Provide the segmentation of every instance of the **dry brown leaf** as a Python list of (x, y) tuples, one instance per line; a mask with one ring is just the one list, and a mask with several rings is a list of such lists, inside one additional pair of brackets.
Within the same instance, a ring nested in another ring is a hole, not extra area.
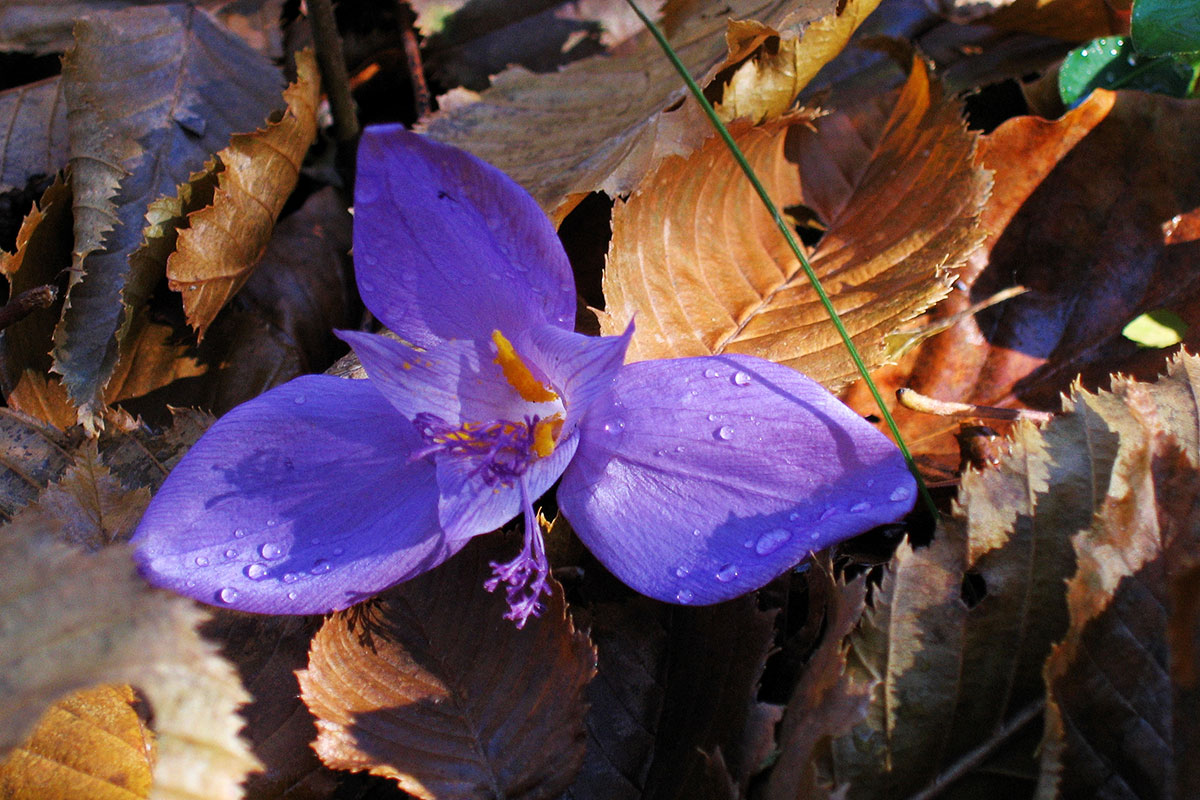
[[(1139, 347), (1121, 335), (1122, 326), (1143, 312), (1165, 307), (1177, 311), (1190, 326), (1183, 343), (1192, 350), (1200, 348), (1200, 274), (1193, 268), (1200, 231), (1200, 182), (1193, 171), (1171, 168), (1178, 153), (1200, 150), (1200, 109), (1186, 101), (1136, 92), (1111, 93), (1098, 89), (1086, 102), (1056, 121), (1027, 117), (1013, 118), (982, 139), (980, 153), (984, 165), (995, 171), (995, 187), (982, 219), (989, 238), (959, 273), (963, 288), (933, 310), (933, 319), (948, 317), (1017, 283), (1031, 291), (967, 319), (918, 347), (896, 370), (877, 377), (885, 398), (902, 385), (938, 399), (998, 406), (1058, 410), (1061, 396), (1081, 372), (1088, 388), (1108, 386), (1110, 374), (1118, 371), (1151, 381), (1162, 366), (1163, 352)], [(898, 409), (895, 416), (908, 444), (939, 473), (953, 473), (958, 465), (957, 421)], [(863, 413), (872, 413), (874, 403), (859, 385), (845, 399)]]
[(209, 168), (216, 171), (218, 182), (211, 205), (188, 215), (186, 228), (179, 232), (175, 251), (167, 260), (167, 276), (171, 289), (181, 292), (188, 320), (201, 339), (218, 312), (243, 285), (266, 250), (277, 217), (298, 180), (301, 163), (316, 134), (320, 84), (315, 58), (309, 50), (296, 54), (297, 80), (283, 92), (287, 107), (281, 118), (250, 134), (236, 134), (228, 147), (217, 153), (217, 163)]
[[(809, 258), (868, 365), (879, 366), (887, 356), (883, 341), (896, 327), (945, 295), (952, 270), (974, 250), (982, 236), (977, 218), (990, 186), (989, 174), (974, 163), (975, 136), (966, 132), (955, 102), (942, 97), (919, 61), (886, 122), (871, 114), (860, 120), (837, 114), (810, 123), (807, 117), (781, 119), (758, 128), (735, 127), (735, 137), (776, 203), (782, 207), (805, 203), (829, 228)], [(731, 352), (752, 354), (792, 366), (832, 388), (846, 383), (855, 372), (841, 341), (786, 243), (721, 141), (713, 139), (691, 157), (667, 160), (628, 201), (614, 207), (613, 236), (604, 283), (606, 309), (600, 315), (602, 333), (619, 333), (635, 317), (637, 329), (628, 353), (631, 360)]]
[(0, 522), (7, 522), (22, 508), (36, 498), (47, 484), (59, 476), (73, 462), (71, 453), (81, 437), (66, 434), (42, 421), (9, 409), (0, 409), (0, 467)]
[(570, 783), (583, 757), (584, 686), (593, 675), (595, 652), (584, 634), (576, 632), (566, 615), (562, 589), (556, 585), (543, 615), (519, 630), (501, 617), (508, 607), (503, 595), (484, 592), (481, 585), (505, 545), (494, 541), (475, 541), (443, 566), (378, 596), (373, 602), (333, 615), (315, 637), (307, 670), (299, 674), (304, 701), (318, 719), (319, 737), (314, 747), (328, 766), (392, 777), (406, 791), (422, 798), (547, 798), (556, 796)]
[(155, 748), (152, 734), (135, 709), (135, 694), (128, 685), (109, 685), (77, 692), (62, 699), (47, 710), (30, 736), (0, 764), (0, 795), (8, 800), (126, 800), (149, 797)]
[(879, 4), (881, 0), (849, 0), (835, 13), (817, 20), (797, 36), (782, 37), (778, 31), (755, 21), (732, 21), (726, 37), (732, 60), (737, 60), (743, 51), (758, 51), (734, 70), (733, 74), (725, 83), (716, 110), (724, 122), (746, 117), (755, 123), (781, 115), (789, 109), (800, 93), (820, 70), (844, 49), (851, 36)]
[(1080, 42), (1103, 36), (1128, 33), (1130, 0), (1016, 0), (986, 17), (987, 23), (996, 27), (1053, 37), (1075, 42)]
[(0, 754), (7, 754), (24, 739), (44, 710), (69, 692), (103, 683), (130, 683), (140, 690), (150, 702), (159, 749), (151, 798), (207, 798), (229, 800), (242, 797), (239, 785), (256, 763), (238, 733), (241, 722), (235, 710), (247, 697), (231, 667), (195, 632), (204, 615), (189, 601), (150, 589), (136, 573), (129, 550), (119, 544), (90, 555), (44, 536), (30, 536), (10, 525), (0, 529), (0, 619), (0, 672), (6, 677), (0, 688)]
[[(629, 192), (651, 167), (665, 156), (691, 151), (710, 132), (692, 101), (670, 111), (687, 96), (681, 81), (650, 36), (644, 32), (627, 41), (617, 53), (580, 60), (553, 74), (537, 75), (516, 67), (498, 75), (477, 101), (430, 117), (423, 129), (434, 138), (469, 151), (506, 172), (529, 191), (552, 217), (559, 219), (586, 193), (600, 189), (614, 195)], [(830, 0), (811, 0), (797, 8), (795, 3), (778, 0), (703, 1), (667, 4), (662, 24), (687, 69), (704, 84), (729, 63), (724, 37), (728, 19), (756, 19), (788, 36), (802, 30), (814, 21), (835, 12), (838, 4)]]

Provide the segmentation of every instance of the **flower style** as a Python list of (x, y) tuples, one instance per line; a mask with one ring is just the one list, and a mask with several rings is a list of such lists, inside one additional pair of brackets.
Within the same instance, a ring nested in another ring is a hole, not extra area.
[(512, 618), (519, 626), (540, 610), (550, 571), (531, 503), (561, 478), (556, 500), (579, 537), (605, 566), (636, 591), (667, 602), (708, 605), (754, 590), (817, 549), (903, 516), (915, 502), (915, 484), (894, 444), (816, 383), (786, 367), (741, 354), (622, 364), (633, 326), (619, 337), (591, 337), (573, 332), (575, 293), (570, 266), (552, 225), (531, 197), (498, 170), (460, 151), (390, 125), (366, 130), (359, 149), (354, 232), (357, 283), (366, 306), (400, 338), (341, 331), (366, 368), (369, 380), (302, 376), (236, 408), (216, 422), (174, 469), (148, 508), (134, 538), (143, 572), (153, 582), (202, 601), (253, 612), (307, 614), (341, 609), (436, 566), (478, 536), (524, 514), (524, 547), (512, 562), (496, 565), (487, 589), (505, 584)]

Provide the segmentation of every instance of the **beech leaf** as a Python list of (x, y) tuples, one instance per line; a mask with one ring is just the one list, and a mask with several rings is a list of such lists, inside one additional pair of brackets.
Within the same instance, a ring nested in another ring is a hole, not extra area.
[(561, 586), (556, 588), (544, 614), (519, 630), (501, 617), (507, 606), (504, 596), (485, 592), (480, 586), (490, 573), (488, 562), (502, 553), (496, 542), (475, 540), (461, 553), (437, 569), (385, 592), (373, 601), (330, 617), (314, 639), (307, 670), (299, 674), (304, 701), (318, 719), (319, 736), (314, 746), (324, 762), (333, 768), (363, 771), (395, 779), (404, 790), (421, 798), (554, 798), (570, 783), (583, 757), (584, 688), (593, 675), (595, 652), (584, 634), (576, 632), (566, 615)]
[[(990, 187), (990, 175), (974, 163), (975, 136), (964, 129), (956, 103), (944, 97), (919, 61), (886, 122), (876, 116), (863, 122), (839, 114), (812, 122), (807, 116), (781, 118), (757, 128), (734, 126), (735, 137), (779, 207), (808, 204), (828, 228), (810, 258), (869, 368), (886, 362), (885, 335), (947, 294), (951, 273), (981, 241), (978, 217)], [(613, 235), (604, 280), (605, 310), (599, 314), (603, 334), (618, 333), (636, 316), (637, 328), (627, 356), (632, 360), (730, 353), (752, 354), (792, 366), (834, 389), (855, 375), (842, 342), (792, 253), (722, 142), (714, 138), (692, 156), (665, 161), (627, 202), (618, 202), (613, 213)]]
[(166, 270), (170, 288), (181, 293), (188, 320), (201, 339), (220, 309), (242, 287), (261, 258), (272, 234), (276, 219), (297, 182), (302, 160), (316, 136), (320, 85), (316, 62), (311, 50), (296, 54), (297, 78), (282, 94), (287, 105), (282, 117), (253, 133), (235, 135), (229, 146), (218, 153), (214, 167), (217, 183), (211, 205), (188, 215), (186, 227), (179, 232), (175, 251), (167, 260)]
[[(664, 156), (691, 151), (708, 133), (693, 101), (668, 111), (687, 96), (680, 79), (646, 31), (627, 41), (617, 53), (580, 60), (553, 74), (537, 75), (517, 66), (504, 71), (476, 101), (434, 115), (424, 122), (424, 129), (431, 137), (467, 150), (503, 170), (526, 188), (552, 217), (561, 218), (585, 193), (601, 190), (615, 196), (632, 190), (641, 176)], [(755, 18), (785, 36), (793, 36), (817, 20), (835, 13), (840, 5), (830, 0), (816, 0), (802, 5), (774, 0), (705, 1), (696, 3), (671, 3), (661, 23), (684, 65), (704, 85), (731, 61), (723, 37), (729, 19)]]
[[(76, 46), (65, 57), (63, 79), (69, 112), (75, 235), (75, 262), (62, 321), (55, 335), (54, 361), (72, 400), (82, 408), (80, 420), (90, 423), (103, 406), (102, 389), (109, 380), (118, 356), (118, 342), (130, 310), (141, 306), (162, 274), (150, 269), (130, 269), (129, 256), (142, 242), (148, 205), (202, 166), (209, 155), (227, 144), (232, 132), (255, 129), (278, 102), (278, 71), (200, 10), (189, 6), (152, 6), (87, 17), (76, 26)], [(114, 80), (111, 65), (121, 63), (124, 79)]]

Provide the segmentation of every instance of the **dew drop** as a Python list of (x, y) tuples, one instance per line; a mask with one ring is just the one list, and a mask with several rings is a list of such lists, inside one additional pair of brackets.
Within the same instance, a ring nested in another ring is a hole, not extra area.
[(189, 580), (185, 582), (188, 588), (194, 588), (196, 585), (195, 581)]
[(681, 578), (679, 579), (686, 578), (690, 573), (686, 566), (680, 566), (676, 568), (675, 573), (676, 577)]
[(716, 432), (716, 436), (720, 439), (726, 441), (731, 440), (734, 435), (734, 429), (730, 426), (721, 426)]
[(889, 500), (896, 502), (907, 500), (911, 494), (911, 490), (905, 486), (896, 487), (889, 496)]
[(726, 564), (718, 570), (715, 577), (718, 581), (725, 582), (729, 582), (737, 578), (739, 574), (739, 570), (737, 566), (733, 564)]
[(715, 378), (720, 377), (720, 373), (715, 369), (711, 368), (704, 369), (704, 376), (708, 378)]
[(269, 527), (274, 527), (277, 523), (277, 521), (273, 519), (268, 519), (266, 522), (266, 526)]
[(306, 397), (302, 394), (297, 394), (293, 399), (294, 404), (299, 405), (303, 405), (306, 401)]
[(751, 382), (751, 378), (749, 374), (743, 371), (738, 371), (733, 375), (732, 380), (735, 385), (740, 386), (748, 386)]
[(698, 529), (693, 529), (692, 534), (693, 537), (698, 537), (701, 535), (701, 531)]
[(241, 528), (237, 528), (233, 533), (234, 537), (239, 539), (244, 538), (247, 534), (246, 530)]
[(665, 456), (667, 451), (664, 449), (660, 449), (655, 452), (655, 456), (661, 457)]
[(264, 564), (258, 563), (254, 563), (245, 568), (245, 574), (252, 580), (261, 580), (268, 576), (269, 568)]
[(800, 517), (799, 512), (793, 512), (788, 517), (789, 521), (793, 521), (793, 522), (797, 521)]
[(834, 506), (830, 506), (822, 511), (818, 518), (821, 521), (826, 520), (838, 513), (838, 509)]
[(238, 591), (232, 587), (226, 587), (221, 589), (218, 595), (221, 602), (228, 604), (235, 602), (239, 595)]
[(283, 549), (279, 544), (267, 542), (263, 544), (260, 548), (259, 552), (264, 559), (271, 560), (279, 558), (283, 555)]
[(768, 555), (776, 551), (791, 539), (791, 532), (781, 528), (777, 528), (767, 532), (760, 536), (754, 546), (756, 553), (763, 556)]
[(298, 580), (298, 575), (294, 573), (285, 573), (282, 577), (282, 581), (285, 583), (293, 583)]
[(707, 415), (707, 419), (711, 422), (716, 421), (717, 419), (717, 415), (715, 414), (711, 414), (711, 413)]
[(204, 567), (208, 566), (210, 562), (208, 558), (203, 556), (199, 556), (195, 558), (195, 562), (196, 566), (200, 567)]
[(686, 604), (692, 602), (694, 595), (690, 590), (682, 589), (677, 592), (676, 598), (679, 603)]
[(861, 513), (867, 511), (873, 506), (869, 501), (864, 501), (854, 505), (849, 509), (851, 513)]
[(310, 574), (316, 575), (328, 572), (331, 568), (331, 565), (325, 559), (318, 559), (313, 565), (310, 570)]
[(237, 550), (233, 548), (230, 548), (223, 552), (226, 559), (233, 559), (238, 555)]
[(295, 591), (291, 591), (287, 593), (287, 598), (290, 600), (295, 600), (298, 596), (296, 592)]
[(346, 550), (342, 547), (335, 547), (332, 551), (333, 556), (338, 556), (342, 555)]
[(676, 445), (675, 452), (677, 453), (681, 453), (685, 452), (685, 447), (681, 445), (677, 446)]

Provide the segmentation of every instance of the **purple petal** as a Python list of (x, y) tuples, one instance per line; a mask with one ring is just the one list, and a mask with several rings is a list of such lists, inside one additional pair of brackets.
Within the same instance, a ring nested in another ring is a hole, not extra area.
[(562, 397), (567, 411), (564, 427), (564, 435), (569, 435), (574, 429), (579, 419), (597, 396), (607, 391), (621, 366), (634, 329), (632, 322), (621, 336), (593, 337), (544, 325), (526, 332), (520, 338), (517, 345), (520, 352), (547, 377), (548, 381)]
[(532, 198), (502, 172), (464, 152), (407, 131), (397, 124), (367, 128), (359, 145), (355, 200), (354, 250), (358, 288), (368, 308), (402, 339), (425, 348), (442, 339), (460, 338), (486, 340), (494, 328), (511, 338), (519, 331), (545, 322), (571, 330), (574, 321), (575, 293), (571, 268), (550, 221)]
[(287, 614), (321, 613), (342, 609), (393, 584), (427, 571), (457, 551), (464, 542), (448, 542), (437, 521), (437, 494), (434, 465), (423, 459), (410, 463), (406, 456), (422, 443), (415, 430), (370, 383), (323, 376), (307, 376), (296, 379), (238, 407), (217, 421), (174, 469), (153, 500), (134, 537), (143, 571), (149, 581), (202, 601), (260, 613)]
[(557, 502), (584, 543), (616, 576), (641, 593), (670, 602), (706, 604), (728, 599), (762, 586), (809, 553), (903, 516), (914, 505), (916, 485), (895, 445), (818, 384), (788, 368), (751, 357), (725, 356), (634, 363), (620, 369), (609, 397), (596, 401), (579, 427), (580, 445), (559, 489)]

